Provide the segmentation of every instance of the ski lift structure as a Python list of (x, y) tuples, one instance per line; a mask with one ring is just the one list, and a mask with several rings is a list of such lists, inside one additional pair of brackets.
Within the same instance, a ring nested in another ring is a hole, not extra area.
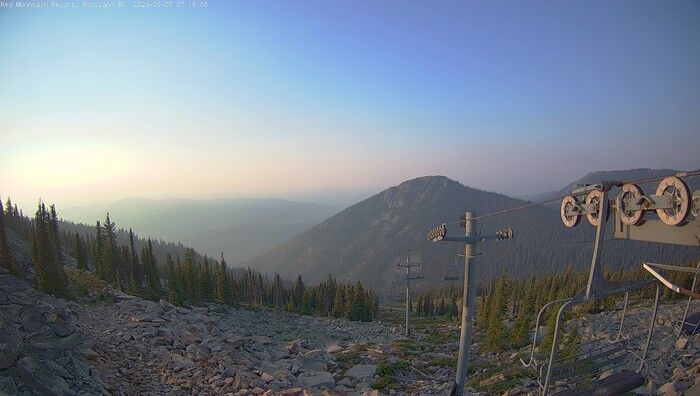
[[(689, 336), (691, 336), (699, 332), (700, 328), (700, 312), (688, 317), (691, 301), (700, 299), (700, 293), (696, 292), (696, 287), (698, 283), (698, 276), (700, 273), (700, 260), (695, 268), (649, 263), (644, 263), (642, 267), (666, 287), (677, 293), (687, 296), (688, 298), (683, 314), (677, 325), (677, 333), (679, 336), (684, 333)], [(691, 273), (693, 273), (693, 282), (690, 290), (674, 284), (658, 272), (658, 270), (664, 270)]]
[(477, 244), (490, 240), (503, 240), (513, 238), (514, 234), (512, 228), (507, 228), (492, 234), (483, 234), (477, 231), (477, 218), (476, 213), (469, 211), (459, 218), (459, 223), (465, 231), (465, 236), (447, 236), (447, 223), (436, 226), (426, 234), (427, 242), (455, 242), (464, 244), (464, 254), (455, 257), (464, 256), (464, 262), (461, 266), (463, 285), (462, 313), (460, 331), (460, 340), (455, 381), (449, 395), (460, 396), (464, 394), (468, 367), (469, 353), (471, 344), (473, 317), (475, 309), (475, 284), (473, 270), (476, 258), (482, 255), (476, 252)]
[[(584, 379), (596, 378), (598, 372), (611, 368), (618, 368), (632, 357), (638, 360), (637, 370), (622, 370), (601, 380), (565, 390), (558, 395), (622, 394), (643, 385), (645, 380), (642, 374), (655, 324), (662, 285), (692, 298), (700, 298), (700, 294), (675, 286), (658, 273), (658, 269), (695, 272), (694, 289), (700, 269), (645, 263), (643, 267), (657, 279), (622, 282), (612, 282), (603, 278), (600, 263), (600, 254), (604, 239), (605, 223), (612, 213), (614, 217), (614, 234), (616, 238), (695, 246), (700, 246), (700, 222), (698, 216), (700, 194), (697, 190), (692, 194), (682, 177), (695, 175), (686, 172), (662, 178), (654, 195), (645, 195), (637, 184), (614, 181), (605, 181), (597, 184), (581, 186), (562, 199), (560, 210), (561, 220), (566, 227), (575, 227), (584, 216), (596, 229), (596, 233), (587, 286), (573, 297), (549, 302), (540, 309), (537, 317), (529, 360), (520, 362), (525, 366), (535, 368), (538, 373), (537, 381), (542, 395), (547, 395), (553, 383), (565, 387), (580, 383)], [(574, 356), (558, 357), (562, 319), (565, 312), (573, 306), (595, 301), (618, 294), (625, 295), (617, 338), (596, 340), (579, 346), (580, 352)], [(635, 348), (633, 340), (624, 334), (625, 317), (630, 293), (652, 284), (656, 287), (655, 298), (645, 341), (640, 351)], [(537, 336), (545, 312), (558, 306), (552, 344), (548, 357), (536, 356)], [(612, 206), (608, 198), (613, 188), (620, 188), (619, 192)], [(687, 308), (679, 325), (682, 331), (688, 319)], [(694, 323), (694, 332), (698, 327), (698, 323)], [(652, 218), (651, 213), (655, 213), (656, 218)]]
[[(406, 259), (405, 263), (398, 262), (396, 268), (405, 269), (403, 276), (405, 283), (405, 337), (409, 338), (411, 334), (410, 329), (410, 318), (412, 309), (411, 288), (411, 281), (416, 280), (423, 279), (423, 264), (412, 260), (412, 250), (409, 250)], [(414, 254), (413, 258), (415, 258)]]
[(460, 275), (463, 271), (463, 263), (460, 263), (459, 257), (464, 257), (464, 254), (458, 253), (454, 253), (454, 261), (445, 266), (443, 270), (443, 275), (442, 280), (448, 282), (453, 281), (457, 281), (461, 280), (461, 275)]

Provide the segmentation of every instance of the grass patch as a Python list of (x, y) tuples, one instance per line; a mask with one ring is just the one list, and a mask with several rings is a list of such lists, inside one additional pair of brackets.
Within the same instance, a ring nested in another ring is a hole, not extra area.
[(335, 360), (339, 363), (349, 366), (353, 366), (361, 363), (359, 356), (360, 355), (359, 351), (353, 351), (355, 350), (340, 354), (335, 355)]
[(371, 386), (372, 388), (377, 390), (384, 391), (390, 389), (398, 389), (399, 385), (395, 378), (387, 376), (381, 376), (375, 380), (375, 382)]
[(380, 376), (395, 376), (398, 372), (407, 370), (411, 364), (405, 360), (398, 360), (394, 363), (380, 363), (377, 365), (376, 374)]
[(393, 348), (400, 352), (405, 353), (409, 351), (410, 350), (415, 350), (416, 346), (415, 341), (414, 341), (410, 339), (395, 339), (397, 340), (393, 340), (391, 344)]
[[(478, 367), (474, 367), (475, 372), (468, 376), (467, 385), (488, 394), (500, 394), (507, 390), (519, 385), (521, 380), (525, 378), (533, 378), (537, 374), (534, 370), (517, 365), (503, 368), (503, 365), (491, 365)], [(479, 383), (498, 374), (504, 375), (504, 380), (488, 386), (480, 386)]]
[(457, 364), (457, 358), (455, 357), (442, 357), (438, 358), (434, 358), (429, 361), (428, 360), (428, 365), (431, 366), (446, 366), (454, 368), (456, 368)]
[(408, 370), (410, 363), (405, 360), (399, 360), (393, 363), (382, 362), (377, 365), (376, 374), (379, 376), (372, 385), (373, 389), (381, 390), (396, 389), (400, 386), (395, 376), (399, 373)]
[(424, 338), (428, 343), (435, 344), (444, 344), (450, 342), (452, 339), (452, 335), (448, 332), (442, 332), (438, 331), (438, 329), (434, 327), (430, 327), (426, 332)]
[(366, 343), (362, 343), (353, 345), (352, 350), (356, 352), (361, 352), (367, 350), (367, 349), (376, 347), (376, 343), (372, 342), (368, 342)]
[(489, 387), (481, 389), (488, 394), (501, 394), (508, 390), (520, 385), (520, 380), (517, 378), (512, 378), (495, 384)]
[(113, 296), (107, 292), (106, 282), (98, 278), (97, 276), (90, 272), (78, 269), (66, 269), (65, 271), (68, 277), (74, 286), (74, 290), (79, 297), (86, 297), (92, 294), (98, 301), (113, 300)]

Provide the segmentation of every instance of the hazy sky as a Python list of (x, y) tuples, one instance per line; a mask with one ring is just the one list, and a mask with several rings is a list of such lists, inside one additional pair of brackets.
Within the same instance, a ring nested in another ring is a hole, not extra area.
[(30, 205), (40, 196), (64, 206), (102, 203), (129, 196), (156, 197), (302, 196), (317, 191), (377, 191), (410, 178), (428, 174), (443, 174), (471, 186), (507, 193), (531, 193), (558, 188), (592, 170), (641, 167), (699, 168), (700, 158), (700, 1), (655, 1), (441, 2), (440, 1), (209, 1), (205, 9), (103, 9), (0, 9), (0, 193)]

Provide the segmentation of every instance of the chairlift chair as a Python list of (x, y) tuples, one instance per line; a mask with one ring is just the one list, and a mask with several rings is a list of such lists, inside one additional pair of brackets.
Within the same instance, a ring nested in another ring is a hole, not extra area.
[[(674, 292), (688, 296), (688, 298), (682, 318), (677, 323), (677, 329), (679, 337), (683, 333), (690, 336), (700, 332), (700, 312), (688, 315), (690, 307), (691, 301), (695, 299), (700, 299), (700, 294), (696, 292), (696, 287), (698, 283), (698, 276), (700, 273), (700, 261), (695, 268), (649, 263), (644, 263), (642, 267), (650, 273), (663, 284)], [(690, 290), (674, 284), (661, 275), (657, 270), (668, 270), (672, 271), (693, 273), (693, 282)]]
[[(570, 384), (593, 379), (591, 384), (563, 391), (557, 394), (569, 396), (573, 395), (594, 394), (620, 394), (643, 385), (645, 379), (641, 374), (647, 354), (658, 306), (660, 288), (657, 282), (657, 292), (646, 341), (639, 354), (635, 353), (627, 337), (622, 335), (630, 292), (656, 282), (649, 280), (623, 283), (610, 287), (607, 291), (590, 298), (585, 298), (585, 289), (571, 298), (552, 301), (544, 305), (538, 315), (531, 350), (531, 355), (528, 361), (520, 360), (524, 366), (536, 369), (538, 373), (537, 381), (543, 395), (547, 395), (551, 385), (563, 382)], [(568, 307), (605, 298), (620, 293), (625, 295), (618, 333), (614, 339), (600, 339), (578, 345), (580, 352), (575, 355), (566, 357), (557, 357), (561, 321), (563, 314)], [(552, 347), (547, 356), (536, 355), (537, 335), (543, 319), (543, 315), (549, 308), (561, 304), (557, 314)], [(618, 367), (628, 360), (628, 353), (640, 360), (639, 368), (635, 371), (623, 370), (599, 381), (594, 381), (597, 374), (605, 369)]]
[(461, 279), (460, 274), (461, 274), (460, 267), (458, 260), (459, 255), (455, 254), (453, 263), (450, 264), (444, 267), (443, 272), (443, 281), (456, 281)]

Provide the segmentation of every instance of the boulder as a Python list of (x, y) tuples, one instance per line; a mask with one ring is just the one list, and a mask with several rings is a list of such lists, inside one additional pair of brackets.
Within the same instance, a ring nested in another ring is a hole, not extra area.
[(68, 383), (56, 372), (49, 366), (28, 356), (19, 360), (17, 364), (17, 368), (22, 379), (24, 386), (29, 390), (42, 395), (62, 395), (73, 394), (70, 389)]
[(676, 350), (683, 350), (687, 347), (689, 339), (685, 337), (681, 337), (676, 341), (674, 345)]
[(204, 359), (208, 357), (210, 352), (209, 348), (203, 345), (199, 344), (192, 344), (186, 347), (186, 355), (188, 359), (195, 360), (199, 360)]
[(43, 312), (39, 310), (34, 306), (30, 305), (26, 305), (21, 307), (17, 315), (17, 318), (23, 329), (28, 332), (36, 332), (42, 328), (46, 322), (46, 318)]
[(279, 396), (304, 396), (304, 392), (303, 389), (296, 387), (298, 388), (292, 388), (280, 391), (276, 394)]
[(176, 307), (168, 302), (167, 300), (161, 299), (160, 298), (159, 303), (160, 306), (165, 312), (169, 312), (176, 309)]
[(300, 374), (297, 378), (300, 385), (304, 387), (315, 388), (325, 387), (328, 388), (333, 388), (335, 385), (335, 381), (331, 373), (323, 371), (318, 371), (314, 372), (305, 372)]
[(288, 349), (290, 353), (295, 355), (299, 353), (301, 349), (302, 341), (301, 339), (295, 339), (284, 344), (284, 346)]
[(20, 337), (18, 330), (15, 325), (7, 316), (0, 312), (0, 370), (7, 368), (15, 364), (18, 358), (19, 352), (21, 348)]
[(315, 349), (307, 352), (303, 355), (304, 359), (310, 359), (321, 360), (326, 361), (324, 360), (329, 360), (331, 357), (329, 353), (322, 349)]
[(47, 313), (47, 322), (48, 326), (52, 329), (54, 333), (60, 337), (65, 337), (74, 333), (76, 329), (73, 318), (64, 311), (58, 310), (52, 310)]
[(19, 393), (13, 378), (10, 377), (0, 376), (0, 394), (14, 395)]
[(376, 370), (377, 365), (365, 364), (360, 364), (354, 366), (347, 371), (346, 375), (351, 378), (355, 379), (364, 378), (369, 378), (374, 377)]
[(657, 393), (658, 395), (673, 396), (677, 396), (681, 394), (678, 391), (679, 386), (677, 381), (672, 381), (663, 385), (658, 388)]
[(294, 360), (291, 372), (302, 371), (325, 371), (328, 365), (326, 361), (322, 360), (314, 359), (302, 358), (298, 358)]
[(31, 284), (22, 278), (16, 276), (8, 275), (0, 275), (0, 290), (7, 293), (11, 293), (18, 292), (26, 290), (31, 289)]

